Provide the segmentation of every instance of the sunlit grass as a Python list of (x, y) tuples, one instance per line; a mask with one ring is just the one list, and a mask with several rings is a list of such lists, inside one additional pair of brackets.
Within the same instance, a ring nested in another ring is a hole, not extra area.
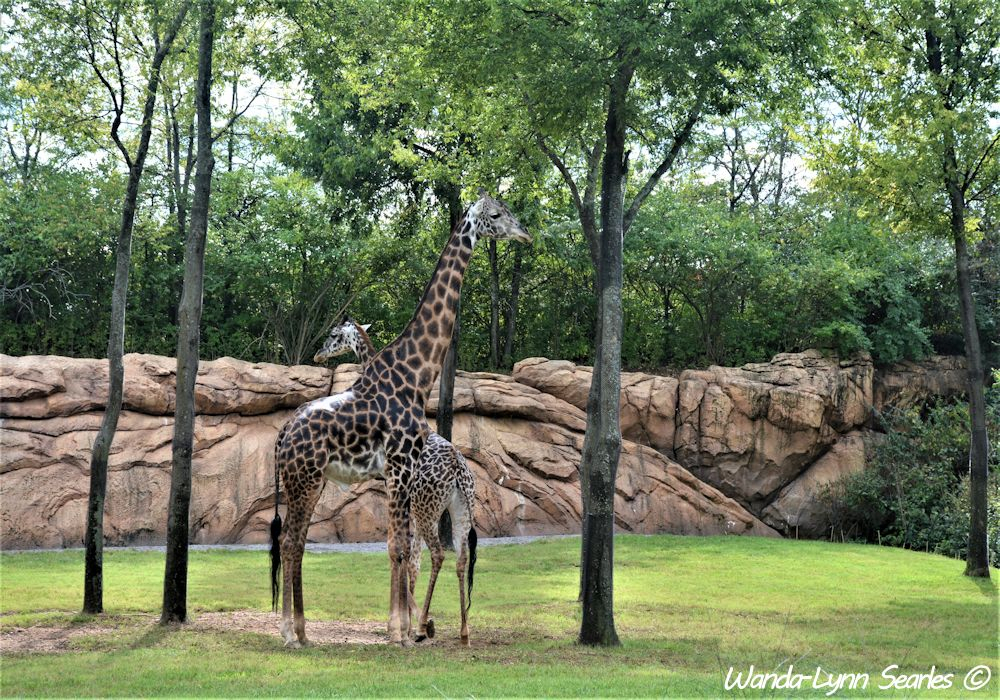
[[(162, 553), (109, 551), (105, 556), (105, 615), (90, 619), (77, 614), (82, 604), (82, 556), (79, 552), (5, 555), (0, 559), (0, 626), (99, 624), (115, 628), (111, 633), (75, 638), (70, 653), (6, 655), (0, 680), (3, 695), (231, 695), (606, 696), (721, 695), (728, 667), (783, 670), (793, 662), (797, 671), (870, 672), (874, 681), (862, 695), (885, 696), (876, 686), (882, 669), (896, 663), (907, 673), (927, 672), (931, 667), (959, 674), (951, 695), (962, 695), (961, 676), (974, 665), (987, 664), (997, 673), (997, 594), (995, 586), (962, 577), (963, 563), (933, 555), (867, 546), (741, 538), (624, 537), (616, 539), (616, 619), (623, 646), (612, 651), (576, 646), (579, 541), (559, 540), (480, 550), (471, 615), (473, 648), (466, 651), (447, 641), (457, 636), (457, 593), (453, 557), (446, 560), (434, 599), (440, 644), (403, 649), (381, 646), (327, 645), (289, 653), (273, 635), (158, 628), (150, 622), (161, 604)], [(385, 620), (388, 606), (388, 563), (385, 554), (308, 554), (304, 566), (307, 619)], [(198, 552), (192, 554), (188, 602), (192, 612), (270, 609), (266, 552)], [(978, 694), (993, 698), (998, 686), (996, 680)]]

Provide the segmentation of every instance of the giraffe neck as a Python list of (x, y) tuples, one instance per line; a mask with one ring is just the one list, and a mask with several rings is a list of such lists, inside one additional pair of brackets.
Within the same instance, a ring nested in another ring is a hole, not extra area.
[(367, 366), (376, 353), (375, 348), (366, 331), (359, 326), (355, 325), (358, 335), (352, 347), (359, 364), (363, 367)]
[(404, 363), (413, 373), (412, 385), (425, 403), (431, 391), (451, 342), (464, 275), (471, 258), (476, 241), (473, 217), (468, 209), (456, 225), (439, 259), (434, 273), (412, 318), (401, 334), (375, 357), (391, 363)]

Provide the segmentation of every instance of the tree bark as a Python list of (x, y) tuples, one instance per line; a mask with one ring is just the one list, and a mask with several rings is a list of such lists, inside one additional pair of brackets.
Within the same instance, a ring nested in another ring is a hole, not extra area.
[(965, 230), (965, 207), (964, 196), (954, 176), (956, 158), (953, 144), (946, 146), (946, 185), (948, 190), (950, 209), (950, 224), (955, 250), (956, 273), (966, 358), (970, 425), (970, 523), (965, 575), (990, 579), (987, 531), (988, 497), (988, 440), (983, 379), (984, 375), (982, 353), (976, 320), (975, 301), (972, 292), (969, 252)]
[[(131, 258), (132, 235), (137, 207), (138, 191), (152, 134), (152, 121), (162, 64), (184, 20), (190, 3), (184, 1), (152, 59), (147, 83), (139, 143), (134, 157), (131, 161), (116, 250), (116, 263), (108, 341), (109, 383), (108, 398), (101, 424), (93, 446), (90, 465), (90, 482), (85, 537), (85, 563), (83, 612), (93, 614), (103, 612), (103, 522), (110, 448), (114, 438), (123, 401), (124, 375), (123, 357), (126, 304)], [(117, 142), (117, 129), (121, 119), (117, 119), (112, 127), (112, 135)]]
[(184, 279), (178, 315), (177, 379), (170, 496), (168, 512), (166, 558), (161, 623), (186, 621), (186, 602), (191, 481), (195, 403), (194, 393), (199, 361), (200, 327), (203, 300), (204, 258), (213, 165), (211, 126), (211, 77), (215, 14), (214, 0), (200, 0), (198, 74), (195, 95), (198, 126), (198, 148), (194, 195), (184, 255)]
[[(461, 298), (459, 298), (451, 344), (443, 362), (440, 379), (438, 409), (436, 419), (437, 433), (450, 442), (451, 440), (454, 414), (453, 405), (454, 388), (457, 366), (457, 350), (461, 327)], [(453, 231), (461, 219), (463, 213), (461, 203), (459, 187), (449, 184), (447, 192), (449, 215), (449, 231)], [(452, 525), (449, 513), (445, 509), (439, 520), (439, 539), (446, 548), (452, 548)]]
[(608, 646), (620, 644), (615, 628), (613, 610), (613, 551), (615, 482), (621, 447), (621, 436), (619, 414), (622, 328), (622, 298), (624, 214), (624, 182), (627, 170), (625, 144), (625, 117), (626, 99), (634, 68), (624, 55), (610, 86), (605, 133), (605, 150), (602, 164), (600, 262), (598, 273), (598, 313), (594, 370), (588, 400), (588, 415), (581, 468), (581, 484), (584, 518), (582, 529), (581, 582), (582, 619), (578, 642), (582, 644)]
[(513, 363), (513, 352), (516, 335), (516, 326), (519, 296), (522, 277), (522, 269), (523, 255), (521, 246), (514, 246), (514, 258), (512, 270), (511, 288), (505, 326), (505, 339), (502, 363), (504, 367), (510, 368)]
[(491, 238), (488, 242), (488, 255), (490, 267), (490, 368), (494, 370), (498, 368), (500, 360), (499, 321), (500, 313), (499, 268), (497, 250), (497, 241)]

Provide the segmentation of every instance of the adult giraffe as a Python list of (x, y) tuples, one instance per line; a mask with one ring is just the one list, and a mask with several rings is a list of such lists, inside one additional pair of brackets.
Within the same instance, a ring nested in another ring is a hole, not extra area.
[[(420, 613), (416, 641), (435, 636), (435, 627), (430, 615), (430, 607), (437, 578), (444, 560), (444, 551), (439, 532), (439, 520), (446, 509), (450, 514), (458, 580), (461, 625), (460, 636), (463, 645), (469, 646), (467, 590), (470, 600), (474, 576), (477, 536), (473, 526), (474, 476), (465, 459), (457, 448), (434, 431), (430, 431), (410, 485), (411, 517), (413, 524), (410, 546), (409, 583), (411, 602), (414, 596), (416, 580), (421, 567), (422, 542), (426, 542), (431, 553), (432, 563), (427, 592)], [(353, 350), (361, 366), (366, 366), (375, 355), (375, 348), (367, 333), (368, 326), (349, 319), (332, 328), (322, 348), (314, 356), (314, 362), (322, 363)]]
[[(503, 203), (480, 191), (480, 198), (468, 208), (455, 227), (412, 318), (399, 337), (377, 354), (348, 391), (307, 403), (300, 407), (279, 433), (275, 448), (275, 478), (285, 486), (286, 514), (284, 528), (277, 514), (271, 528), (272, 538), (281, 533), (280, 547), (272, 547), (272, 556), (279, 555), (283, 578), (281, 633), (288, 648), (307, 644), (302, 591), (302, 560), (309, 522), (326, 480), (352, 484), (384, 473), (389, 503), (388, 544), (391, 571), (389, 633), (391, 643), (410, 644), (410, 600), (408, 580), (410, 509), (408, 488), (429, 432), (424, 408), (451, 340), (464, 275), (478, 238), (509, 239), (530, 244), (531, 236)], [(272, 576), (276, 575), (278, 564), (272, 559)]]

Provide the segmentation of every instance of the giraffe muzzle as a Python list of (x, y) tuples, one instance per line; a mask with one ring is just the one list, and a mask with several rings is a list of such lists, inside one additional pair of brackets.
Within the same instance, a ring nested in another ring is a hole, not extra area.
[(527, 230), (521, 229), (510, 238), (516, 242), (530, 245), (533, 241), (531, 234)]

